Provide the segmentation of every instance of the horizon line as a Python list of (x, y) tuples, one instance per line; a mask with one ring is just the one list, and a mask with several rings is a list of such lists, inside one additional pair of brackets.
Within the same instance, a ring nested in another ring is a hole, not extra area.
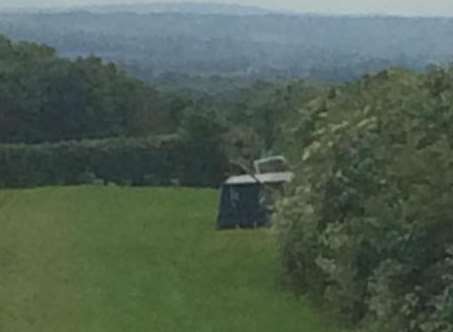
[[(51, 4), (35, 5), (0, 5), (0, 13), (19, 14), (24, 10), (27, 14), (36, 13), (43, 14), (48, 13), (53, 14), (67, 12), (85, 11), (90, 12), (90, 8), (97, 7), (101, 7), (105, 8), (112, 7), (125, 7), (163, 5), (163, 6), (183, 4), (215, 6), (234, 7), (249, 9), (254, 9), (258, 11), (262, 11), (262, 13), (243, 14), (243, 16), (260, 16), (271, 15), (294, 16), (309, 16), (332, 17), (349, 17), (353, 18), (374, 17), (414, 18), (439, 19), (453, 19), (453, 15), (424, 14), (406, 13), (408, 14), (385, 12), (340, 12), (318, 11), (306, 11), (254, 5), (244, 5), (232, 2), (222, 3), (211, 3), (204, 1), (195, 1), (172, 1), (168, 3), (159, 1), (151, 2), (140, 2), (107, 4), (103, 3), (83, 4), (59, 4), (55, 5)], [(141, 13), (134, 11), (119, 10), (117, 13), (154, 14), (162, 14), (166, 11), (160, 11), (145, 13)], [(199, 13), (198, 15), (216, 15), (238, 16), (241, 14), (237, 14), (225, 13), (227, 14), (217, 13), (207, 14)], [(169, 11), (167, 12), (177, 14), (177, 12)], [(186, 14), (192, 14), (197, 15), (196, 13), (181, 13)]]

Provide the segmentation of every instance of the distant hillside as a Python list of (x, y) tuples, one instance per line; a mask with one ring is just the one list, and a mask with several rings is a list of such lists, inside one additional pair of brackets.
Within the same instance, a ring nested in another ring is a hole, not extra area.
[(36, 41), (55, 47), (61, 56), (73, 57), (95, 54), (120, 64), (138, 77), (148, 80), (155, 80), (168, 73), (182, 75), (216, 75), (255, 78), (298, 77), (340, 81), (351, 80), (371, 71), (377, 71), (388, 67), (397, 66), (420, 70), (433, 63), (448, 63), (453, 61), (453, 45), (450, 40), (453, 33), (453, 19), (437, 18), (368, 17), (265, 14), (260, 9), (228, 5), (177, 4), (169, 5), (157, 5), (112, 6), (92, 8), (88, 11), (67, 12), (63, 13), (5, 14), (0, 15), (0, 32), (15, 39)]
[(250, 15), (262, 15), (281, 12), (283, 11), (272, 10), (254, 6), (248, 6), (236, 4), (217, 4), (201, 2), (176, 2), (170, 3), (156, 2), (154, 3), (111, 4), (101, 5), (82, 5), (70, 6), (64, 5), (56, 6), (42, 5), (34, 7), (30, 6), (17, 6), (9, 4), (0, 4), (0, 13), (19, 14), (48, 13), (57, 13), (78, 12), (82, 11), (99, 14), (126, 13), (146, 14), (155, 13), (170, 13), (189, 14), (212, 15), (233, 15), (237, 16)]
[(176, 13), (191, 14), (214, 15), (256, 15), (273, 13), (272, 11), (258, 7), (250, 6), (245, 6), (233, 4), (214, 4), (195, 2), (177, 2), (173, 3), (159, 3), (118, 5), (102, 5), (86, 7), (82, 7), (87, 11), (97, 13), (114, 13), (123, 12), (143, 14), (158, 13)]

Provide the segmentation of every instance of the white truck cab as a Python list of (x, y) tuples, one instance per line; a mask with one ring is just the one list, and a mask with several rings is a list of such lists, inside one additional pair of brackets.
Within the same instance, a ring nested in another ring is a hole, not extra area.
[(288, 172), (289, 168), (287, 160), (282, 156), (273, 156), (269, 157), (260, 159), (254, 161), (254, 166), (255, 174), (276, 173), (284, 172)]

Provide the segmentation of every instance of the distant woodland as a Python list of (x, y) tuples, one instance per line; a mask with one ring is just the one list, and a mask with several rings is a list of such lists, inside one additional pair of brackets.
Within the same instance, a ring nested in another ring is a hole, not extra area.
[(366, 73), (396, 66), (410, 69), (421, 70), (432, 64), (446, 64), (453, 58), (453, 45), (450, 40), (453, 33), (453, 19), (426, 18), (325, 16), (305, 15), (288, 15), (247, 10), (240, 16), (241, 11), (230, 8), (204, 8), (200, 5), (194, 9), (188, 5), (183, 8), (173, 8), (168, 12), (147, 10), (139, 7), (129, 11), (122, 7), (85, 9), (75, 12), (15, 14), (0, 14), (0, 32), (16, 40), (27, 40), (52, 45), (61, 56), (74, 58), (93, 54), (118, 64), (140, 79), (156, 82), (185, 81), (198, 76), (209, 76), (238, 77), (252, 79), (300, 78), (333, 81), (346, 81), (358, 78)]

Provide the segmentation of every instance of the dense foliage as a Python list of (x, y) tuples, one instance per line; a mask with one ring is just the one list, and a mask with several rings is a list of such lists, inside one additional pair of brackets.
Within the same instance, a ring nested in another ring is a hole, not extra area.
[(293, 144), (289, 149), (296, 166), (297, 180), (289, 196), (281, 201), (276, 218), (280, 232), (282, 256), (289, 280), (298, 290), (328, 302), (338, 313), (368, 330), (379, 331), (437, 332), (453, 330), (453, 214), (453, 70), (434, 68), (424, 76), (397, 70), (388, 70), (333, 90), (301, 107), (298, 124), (293, 122), (288, 126)]
[(29, 43), (13, 43), (0, 35), (0, 143), (26, 142), (30, 143), (87, 138), (102, 138), (121, 135), (132, 136), (140, 136), (150, 134), (165, 133), (174, 129), (174, 113), (185, 107), (185, 102), (168, 103), (168, 98), (137, 80), (129, 77), (112, 64), (105, 64), (97, 57), (79, 58), (74, 61), (65, 60), (57, 57), (54, 50), (48, 47)]
[[(291, 98), (299, 98), (286, 83), (276, 83), (246, 81), (223, 95), (212, 96), (200, 90), (199, 93), (188, 92), (182, 94), (169, 91), (162, 92), (128, 76), (111, 63), (106, 64), (98, 57), (78, 58), (73, 61), (57, 57), (55, 50), (49, 47), (26, 42), (14, 43), (0, 35), (0, 143), (29, 143), (52, 142), (75, 139), (107, 138), (117, 136), (144, 136), (158, 134), (174, 133), (181, 129), (186, 130), (187, 119), (196, 114), (212, 123), (219, 123), (228, 130), (238, 125), (254, 131), (263, 139), (267, 140), (266, 145), (269, 149), (275, 139), (274, 128), (287, 111)], [(218, 78), (222, 85), (231, 85), (234, 81)], [(200, 84), (211, 84), (210, 80), (200, 78)], [(307, 90), (314, 91), (316, 87), (307, 85)], [(207, 135), (199, 135), (199, 139), (204, 140)], [(170, 80), (167, 85), (177, 84)], [(302, 86), (305, 90), (305, 84), (293, 83)], [(192, 126), (192, 131), (201, 129)], [(181, 76), (173, 78), (179, 81)]]
[[(13, 43), (0, 35), (0, 187), (24, 187), (41, 185), (70, 184), (97, 181), (143, 185), (168, 184), (175, 182), (192, 186), (217, 186), (225, 175), (227, 160), (224, 147), (228, 124), (220, 121), (221, 116), (209, 113), (211, 102), (206, 102), (196, 106), (194, 99), (170, 93), (161, 93), (138, 80), (128, 76), (112, 64), (106, 64), (97, 57), (79, 58), (74, 61), (58, 58), (52, 48), (29, 43)], [(168, 133), (174, 138), (168, 140)]]
[(226, 163), (224, 156), (215, 146), (210, 146), (211, 157), (206, 159), (206, 152), (192, 145), (190, 141), (183, 141), (177, 135), (142, 138), (119, 138), (96, 140), (68, 141), (57, 143), (50, 143), (33, 145), (29, 144), (0, 145), (0, 187), (29, 187), (47, 185), (70, 185), (90, 183), (132, 185), (158, 185), (217, 186), (223, 178), (223, 174)]

